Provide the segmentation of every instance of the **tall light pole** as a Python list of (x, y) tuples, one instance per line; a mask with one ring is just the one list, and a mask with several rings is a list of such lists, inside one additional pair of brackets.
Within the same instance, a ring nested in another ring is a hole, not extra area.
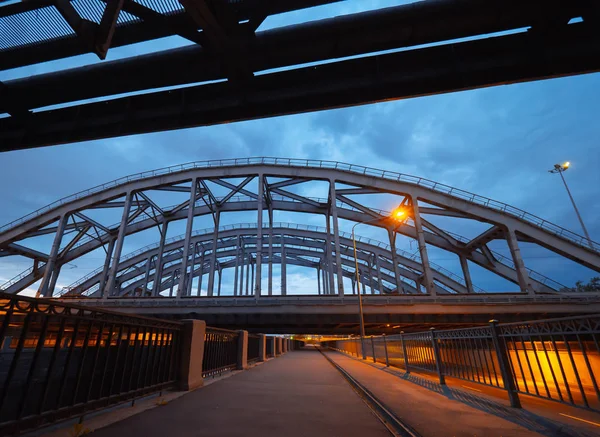
[[(355, 233), (355, 228), (359, 225), (381, 220), (380, 217), (369, 220), (355, 223), (352, 228), (352, 236), (354, 252), (356, 285), (357, 289), (359, 313), (361, 347), (363, 359), (366, 359), (366, 356), (364, 342), (365, 333), (363, 311), (362, 298), (360, 286), (360, 277), (358, 260)], [(395, 210), (392, 213), (389, 218), (400, 221), (407, 218), (407, 214), (401, 205)]]
[(550, 173), (557, 173), (560, 175), (573, 206), (576, 214), (583, 230), (589, 246), (593, 249), (593, 244), (586, 227), (580, 214), (573, 197), (569, 189), (563, 174), (570, 166), (570, 162), (568, 161), (562, 164), (555, 164), (553, 169), (549, 170)]

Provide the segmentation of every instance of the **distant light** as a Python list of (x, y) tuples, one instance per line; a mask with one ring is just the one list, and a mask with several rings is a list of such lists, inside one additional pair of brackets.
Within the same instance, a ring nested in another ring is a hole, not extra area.
[(568, 161), (564, 163), (563, 166), (565, 168), (569, 168), (570, 164), (570, 162)]
[(393, 329), (400, 328), (400, 325), (395, 325), (397, 326), (393, 326)]
[(388, 327), (390, 327), (390, 324), (385, 325)]

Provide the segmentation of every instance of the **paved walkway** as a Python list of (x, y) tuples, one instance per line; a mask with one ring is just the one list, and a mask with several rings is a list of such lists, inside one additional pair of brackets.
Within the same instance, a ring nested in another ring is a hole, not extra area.
[(187, 394), (163, 406), (149, 410), (93, 432), (93, 437), (106, 437), (123, 436), (127, 437), (204, 436), (234, 436), (339, 437), (357, 436), (366, 437), (389, 437), (389, 433), (335, 369), (316, 351), (295, 351), (256, 367)]
[(337, 352), (324, 352), (332, 359), (380, 400), (390, 410), (399, 418), (425, 437), (449, 437), (514, 437), (552, 436), (561, 437), (591, 437), (599, 435), (593, 426), (576, 428), (561, 421), (551, 420), (532, 411), (515, 409), (466, 390), (458, 390), (413, 374), (401, 377), (396, 373), (388, 372), (384, 366), (372, 365)]

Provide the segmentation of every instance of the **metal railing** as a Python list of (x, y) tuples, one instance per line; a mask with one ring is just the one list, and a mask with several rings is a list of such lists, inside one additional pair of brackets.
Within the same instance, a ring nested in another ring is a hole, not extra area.
[(406, 183), (422, 187), (460, 199), (464, 201), (482, 206), (502, 212), (517, 218), (567, 240), (586, 248), (590, 248), (596, 252), (600, 252), (600, 243), (589, 241), (584, 237), (513, 206), (463, 190), (420, 177), (356, 165), (331, 161), (267, 157), (254, 157), (250, 158), (200, 161), (177, 165), (140, 173), (123, 177), (74, 194), (58, 200), (12, 222), (0, 227), (0, 233), (4, 232), (61, 205), (132, 181), (199, 168), (208, 168), (255, 165), (284, 165), (290, 167), (303, 167), (332, 169)]
[(519, 394), (525, 394), (594, 410), (600, 412), (600, 315), (575, 317), (503, 324), (492, 321), (489, 326), (470, 328), (370, 337), (364, 339), (364, 353), (360, 338), (347, 339), (327, 342), (327, 346), (342, 352), (403, 369), (408, 373), (415, 371), (438, 376), (441, 384), (445, 384), (446, 376), (507, 390), (512, 406), (520, 406)]
[(180, 323), (122, 314), (50, 301), (0, 293), (0, 339), (2, 343), (0, 354), (0, 435), (15, 433), (74, 416), (80, 416), (90, 411), (171, 387), (175, 384), (177, 378), (180, 340), (182, 327)]
[(237, 360), (239, 337), (239, 332), (222, 329), (207, 327), (205, 335), (204, 352), (202, 366), (202, 373), (203, 379), (210, 376), (214, 377), (224, 372), (232, 370), (237, 367)]
[(252, 334), (248, 334), (247, 355), (247, 361), (250, 365), (250, 363), (254, 363), (258, 361), (260, 357), (260, 336)]

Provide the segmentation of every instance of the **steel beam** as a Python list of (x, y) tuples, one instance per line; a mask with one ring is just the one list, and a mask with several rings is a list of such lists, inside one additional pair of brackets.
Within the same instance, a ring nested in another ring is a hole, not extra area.
[[(244, 120), (405, 98), (600, 71), (600, 37), (589, 22), (571, 24), (551, 35), (534, 32), (527, 32), (367, 57), (260, 75), (250, 79), (244, 90), (244, 99), (240, 101), (238, 85), (223, 82), (131, 96), (48, 111), (39, 111), (22, 120), (11, 117), (0, 119), (0, 150), (4, 151), (87, 140)], [(182, 101), (195, 103), (181, 107)]]

